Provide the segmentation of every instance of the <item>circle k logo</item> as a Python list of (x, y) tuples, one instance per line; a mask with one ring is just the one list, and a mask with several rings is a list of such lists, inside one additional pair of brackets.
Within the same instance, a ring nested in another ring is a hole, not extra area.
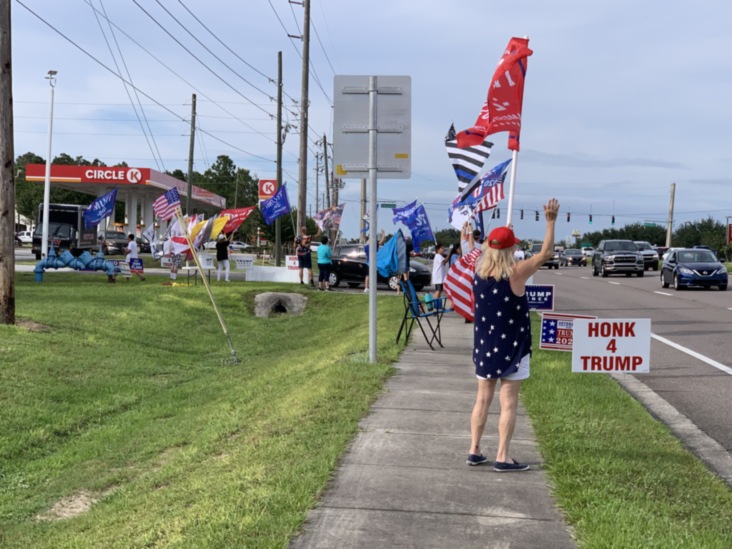
[(126, 178), (129, 183), (139, 183), (142, 179), (142, 175), (139, 169), (135, 168), (130, 168), (126, 174)]

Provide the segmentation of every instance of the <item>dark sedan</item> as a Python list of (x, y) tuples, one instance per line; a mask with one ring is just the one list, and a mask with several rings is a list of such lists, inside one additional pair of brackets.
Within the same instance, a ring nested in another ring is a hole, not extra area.
[(727, 290), (728, 282), (728, 274), (726, 268), (711, 251), (703, 249), (676, 249), (669, 254), (663, 264), (661, 272), (661, 281), (663, 288), (668, 288), (672, 283), (677, 291), (691, 287), (708, 287), (716, 286), (722, 291)]
[[(330, 279), (330, 285), (337, 288), (342, 282), (353, 288), (363, 285), (368, 274), (368, 266), (366, 262), (366, 255), (362, 244), (336, 246), (333, 251)], [(410, 261), (410, 278), (415, 289), (419, 291), (431, 283), (431, 269), (423, 263), (413, 258)], [(399, 277), (395, 275), (387, 278), (378, 275), (378, 282), (388, 285), (390, 289), (397, 290)]]
[(565, 265), (570, 266), (586, 266), (587, 262), (587, 258), (585, 257), (580, 249), (567, 249), (562, 253), (564, 253)]

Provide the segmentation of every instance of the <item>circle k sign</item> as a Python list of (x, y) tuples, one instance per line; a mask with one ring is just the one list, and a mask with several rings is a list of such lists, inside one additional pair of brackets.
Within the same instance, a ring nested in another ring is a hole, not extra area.
[(572, 355), (572, 371), (586, 373), (648, 373), (650, 369), (650, 345), (651, 319), (575, 319), (573, 328), (574, 336)]

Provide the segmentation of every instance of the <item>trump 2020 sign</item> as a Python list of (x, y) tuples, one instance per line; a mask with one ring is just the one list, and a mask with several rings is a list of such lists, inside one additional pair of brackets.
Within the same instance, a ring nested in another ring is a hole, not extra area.
[(572, 371), (586, 373), (648, 373), (650, 369), (650, 349), (651, 319), (578, 319), (574, 321), (573, 332)]

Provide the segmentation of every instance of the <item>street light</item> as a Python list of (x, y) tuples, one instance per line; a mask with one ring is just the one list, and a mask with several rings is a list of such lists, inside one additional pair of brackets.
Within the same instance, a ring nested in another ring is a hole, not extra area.
[(54, 96), (56, 81), (57, 70), (49, 70), (48, 74), (45, 78), (49, 80), (51, 90), (50, 103), (50, 108), (48, 132), (48, 139), (47, 156), (45, 170), (44, 195), (43, 206), (42, 232), (41, 255), (46, 259), (48, 252), (49, 224), (50, 194), (50, 181), (51, 159)]

